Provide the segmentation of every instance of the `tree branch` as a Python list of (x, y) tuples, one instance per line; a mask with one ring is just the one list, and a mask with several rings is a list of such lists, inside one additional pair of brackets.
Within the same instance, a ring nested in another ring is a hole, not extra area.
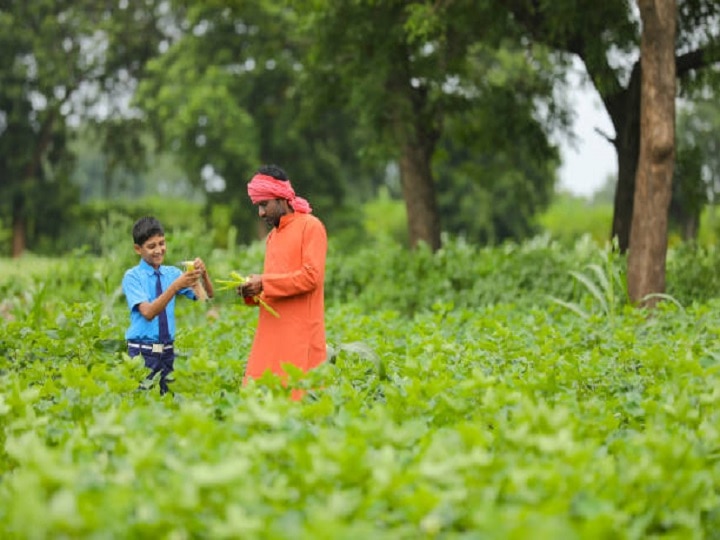
[(682, 78), (691, 71), (704, 68), (716, 62), (720, 61), (720, 48), (716, 47), (703, 47), (678, 56), (676, 56), (676, 69), (677, 77)]
[(601, 129), (595, 126), (594, 131), (604, 138), (611, 144), (614, 146), (616, 143), (616, 138), (606, 133)]
[(32, 152), (32, 156), (30, 162), (26, 164), (23, 180), (27, 180), (37, 174), (40, 168), (42, 159), (47, 149), (50, 145), (52, 141), (52, 132), (58, 111), (57, 108), (51, 108), (49, 112), (42, 124), (37, 136), (35, 146)]

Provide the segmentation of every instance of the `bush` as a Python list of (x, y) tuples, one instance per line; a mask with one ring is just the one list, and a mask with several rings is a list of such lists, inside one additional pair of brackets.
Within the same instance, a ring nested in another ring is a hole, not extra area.
[(594, 241), (602, 245), (609, 239), (611, 231), (613, 208), (611, 204), (594, 204), (586, 199), (564, 195), (558, 198), (545, 213), (539, 216), (539, 222), (544, 231), (567, 246), (571, 246), (585, 235), (589, 235)]
[(326, 296), (330, 303), (358, 302), (367, 310), (383, 308), (410, 314), (429, 309), (438, 304), (447, 304), (458, 308), (503, 303), (510, 303), (521, 306), (532, 306), (545, 303), (548, 296), (571, 298), (578, 293), (568, 271), (581, 269), (586, 265), (603, 261), (603, 253), (597, 245), (588, 239), (577, 243), (572, 249), (567, 249), (545, 236), (520, 244), (508, 243), (496, 248), (475, 246), (459, 239), (445, 237), (443, 248), (434, 254), (423, 244), (413, 251), (389, 240), (382, 240), (370, 246), (360, 248), (337, 259), (329, 258), (326, 280)]
[(666, 288), (668, 293), (684, 305), (697, 301), (704, 302), (712, 298), (720, 297), (720, 276), (717, 271), (720, 266), (720, 254), (714, 246), (707, 246), (691, 243), (683, 243), (668, 250), (666, 269)]

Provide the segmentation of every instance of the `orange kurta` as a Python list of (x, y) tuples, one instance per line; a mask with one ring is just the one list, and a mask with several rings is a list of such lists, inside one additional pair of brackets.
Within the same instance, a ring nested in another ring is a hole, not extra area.
[(262, 297), (281, 317), (276, 318), (264, 308), (260, 307), (258, 326), (247, 363), (246, 377), (259, 378), (267, 369), (278, 375), (283, 375), (282, 364), (290, 363), (305, 371), (320, 365), (326, 359), (326, 344), (324, 318), (324, 281), (327, 244), (326, 230), (321, 221), (312, 215), (295, 212), (282, 216), (278, 227), (273, 229), (267, 237), (264, 268), (262, 277), (263, 289)]

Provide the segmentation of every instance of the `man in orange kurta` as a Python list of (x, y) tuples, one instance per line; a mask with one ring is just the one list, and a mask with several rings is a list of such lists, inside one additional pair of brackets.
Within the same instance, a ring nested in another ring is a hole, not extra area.
[[(284, 375), (282, 364), (289, 363), (306, 372), (326, 360), (326, 344), (324, 320), (324, 281), (327, 245), (327, 235), (323, 223), (311, 213), (312, 209), (305, 199), (297, 197), (285, 172), (277, 166), (269, 165), (260, 168), (248, 185), (248, 193), (259, 214), (272, 228), (266, 240), (266, 250), (263, 273), (250, 275), (247, 283), (238, 290), (247, 304), (260, 306), (258, 325), (247, 364), (245, 378), (259, 378), (268, 370), (278, 375)], [(277, 313), (277, 317), (253, 299), (258, 295)]]

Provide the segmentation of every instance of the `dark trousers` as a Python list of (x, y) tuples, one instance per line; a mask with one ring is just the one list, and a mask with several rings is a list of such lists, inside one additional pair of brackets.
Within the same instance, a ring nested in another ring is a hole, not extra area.
[(160, 353), (154, 353), (148, 350), (142, 350), (132, 347), (128, 347), (128, 353), (130, 357), (134, 357), (141, 353), (146, 366), (150, 371), (145, 380), (151, 380), (155, 378), (159, 372), (160, 376), (159, 384), (160, 388), (160, 394), (163, 395), (169, 391), (168, 382), (170, 382), (169, 377), (170, 373), (174, 370), (174, 364), (175, 354), (173, 349), (167, 350)]

